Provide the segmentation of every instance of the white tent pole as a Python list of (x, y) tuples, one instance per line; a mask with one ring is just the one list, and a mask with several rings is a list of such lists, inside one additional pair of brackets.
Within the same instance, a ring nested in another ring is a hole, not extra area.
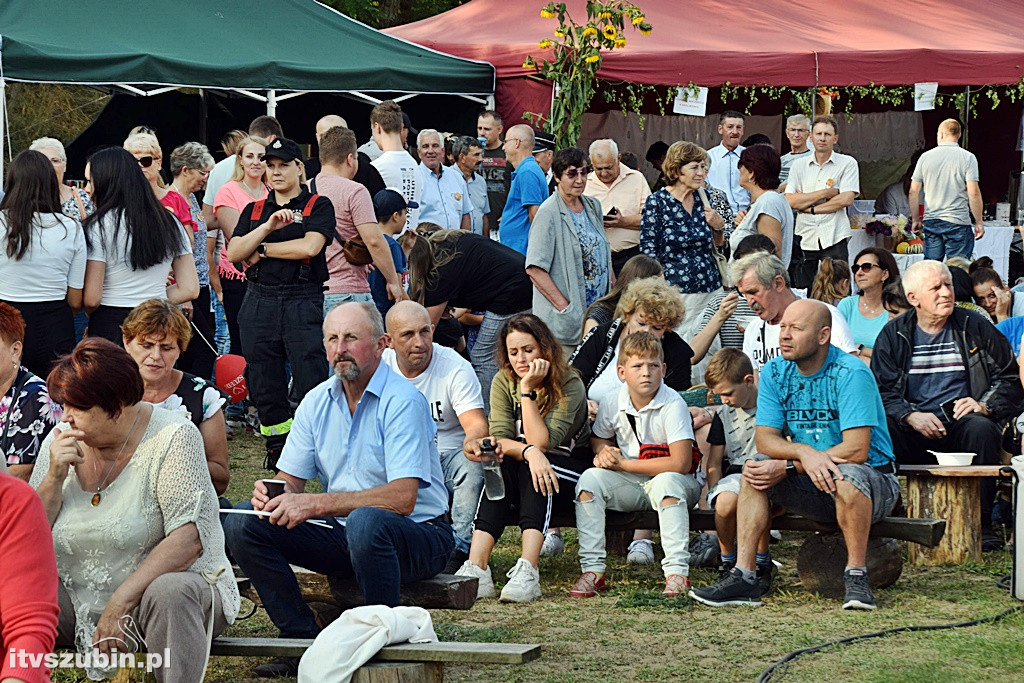
[(267, 91), (267, 116), (276, 116), (276, 90), (271, 89)]

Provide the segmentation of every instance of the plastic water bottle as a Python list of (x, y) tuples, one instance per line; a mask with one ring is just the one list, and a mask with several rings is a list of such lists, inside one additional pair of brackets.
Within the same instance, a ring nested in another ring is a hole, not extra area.
[(502, 500), (505, 496), (505, 488), (500, 463), (496, 454), (495, 445), (491, 439), (483, 439), (481, 443), (481, 461), (484, 473), (485, 495), (490, 500)]

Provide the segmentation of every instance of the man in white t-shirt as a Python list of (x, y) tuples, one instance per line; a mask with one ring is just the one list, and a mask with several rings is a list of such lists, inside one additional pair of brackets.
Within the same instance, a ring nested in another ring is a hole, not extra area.
[[(776, 256), (762, 252), (755, 252), (732, 263), (730, 275), (737, 284), (738, 291), (759, 317), (748, 321), (744, 333), (743, 350), (750, 358), (754, 369), (757, 373), (770, 359), (782, 354), (779, 343), (779, 323), (787, 307), (800, 297), (789, 287), (789, 277), (786, 267)], [(858, 354), (858, 348), (854, 341), (848, 324), (835, 307), (825, 303), (832, 315), (831, 344), (846, 352)]]
[[(408, 202), (421, 203), (421, 179), (416, 161), (404, 148), (401, 136), (403, 127), (402, 110), (393, 100), (387, 100), (373, 108), (370, 117), (372, 138), (382, 150), (382, 154), (371, 162), (383, 179), (386, 187), (397, 189)], [(419, 222), (419, 209), (409, 209), (404, 230), (415, 229)]]
[(473, 522), (483, 486), (483, 472), (480, 462), (480, 441), (488, 436), (489, 428), (484, 412), (480, 385), (472, 366), (452, 349), (432, 343), (433, 327), (427, 310), (417, 303), (407, 300), (395, 304), (386, 315), (386, 327), (390, 340), (390, 347), (384, 351), (383, 362), (409, 380), (427, 400), (437, 429), (436, 441), (446, 485), (452, 498), (450, 507), (455, 538), (455, 550), (446, 572), (451, 574), (468, 558)]

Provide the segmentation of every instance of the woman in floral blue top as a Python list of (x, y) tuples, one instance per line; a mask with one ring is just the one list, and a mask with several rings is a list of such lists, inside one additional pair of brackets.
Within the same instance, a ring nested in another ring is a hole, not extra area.
[(713, 242), (725, 240), (720, 233), (726, 222), (719, 213), (702, 201), (700, 191), (704, 186), (707, 170), (707, 155), (703, 149), (691, 142), (679, 141), (670, 146), (662, 168), (668, 186), (648, 196), (643, 210), (640, 234), (640, 248), (642, 252), (658, 260), (664, 268), (666, 280), (683, 292), (686, 311), (680, 330), (685, 339), (692, 338), (693, 321), (701, 314), (707, 302), (721, 289), (722, 283), (713, 253)]
[(6, 467), (9, 474), (28, 481), (41, 444), (60, 420), (63, 412), (62, 406), (50, 400), (45, 381), (21, 366), (21, 360), (24, 337), (25, 323), (19, 311), (6, 303), (0, 303), (0, 455), (0, 472)]

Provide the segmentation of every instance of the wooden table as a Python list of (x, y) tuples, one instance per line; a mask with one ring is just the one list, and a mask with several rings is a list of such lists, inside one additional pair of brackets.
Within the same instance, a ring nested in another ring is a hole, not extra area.
[(900, 465), (899, 474), (907, 477), (909, 498), (907, 502), (908, 517), (922, 517), (943, 519), (947, 522), (945, 535), (936, 547), (930, 548), (914, 544), (908, 545), (908, 556), (913, 565), (961, 564), (965, 562), (978, 562), (982, 561), (981, 544), (981, 516), (980, 477), (994, 477), (999, 475), (1000, 465), (982, 465), (974, 466)]

